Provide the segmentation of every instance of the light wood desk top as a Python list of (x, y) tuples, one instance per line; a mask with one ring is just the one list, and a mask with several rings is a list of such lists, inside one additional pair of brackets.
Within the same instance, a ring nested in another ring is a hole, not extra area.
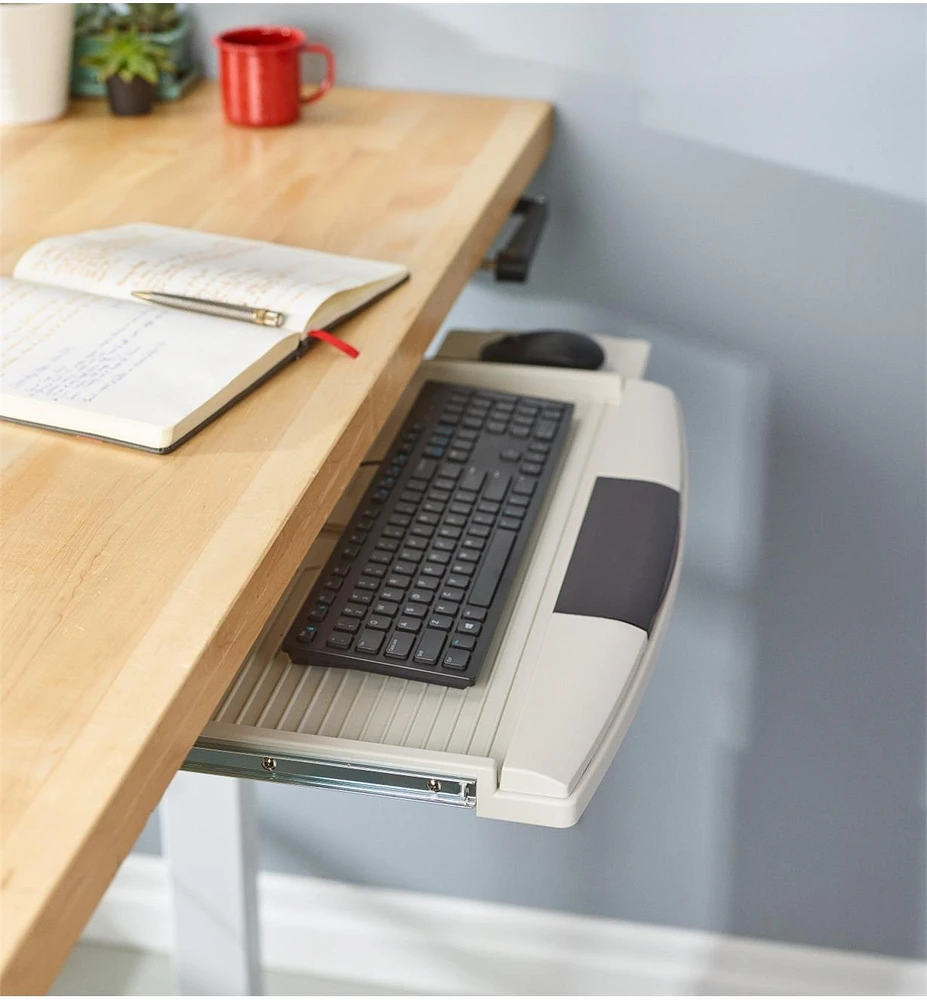
[(150, 119), (112, 119), (101, 102), (82, 102), (61, 122), (6, 130), (2, 139), (2, 268), (7, 275), (24, 249), (48, 235), (144, 219), (401, 262), (411, 270), (412, 280), (338, 330), (362, 352), (357, 362), (323, 346), (314, 349), (173, 454), (166, 457), (9, 424), (2, 426), (0, 704), (2, 731), (2, 988), (5, 994), (45, 990), (200, 730), (411, 375), (431, 338), (546, 153), (551, 135), (551, 109), (543, 102), (337, 89), (293, 128), (242, 131), (221, 122), (215, 85), (206, 84), (175, 106), (159, 106)]

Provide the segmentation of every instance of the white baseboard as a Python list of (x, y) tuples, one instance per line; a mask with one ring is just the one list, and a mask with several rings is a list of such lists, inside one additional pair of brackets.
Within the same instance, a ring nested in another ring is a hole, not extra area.
[[(927, 964), (886, 957), (778, 943), (495, 904), (363, 887), (319, 879), (262, 873), (260, 877), (260, 918), (265, 967), (303, 973), (326, 979), (391, 987), (398, 993), (537, 995), (859, 994), (916, 995), (927, 993)], [(167, 872), (162, 858), (133, 854), (124, 864), (84, 932), (84, 940), (161, 952), (173, 950)]]

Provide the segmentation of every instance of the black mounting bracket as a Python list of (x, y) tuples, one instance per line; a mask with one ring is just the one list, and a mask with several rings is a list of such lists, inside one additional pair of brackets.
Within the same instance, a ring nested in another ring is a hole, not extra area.
[(525, 283), (527, 279), (529, 271), (547, 220), (548, 210), (548, 198), (543, 195), (521, 197), (511, 213), (521, 217), (519, 224), (504, 247), (493, 257), (484, 258), (479, 269), (493, 272), (496, 281)]

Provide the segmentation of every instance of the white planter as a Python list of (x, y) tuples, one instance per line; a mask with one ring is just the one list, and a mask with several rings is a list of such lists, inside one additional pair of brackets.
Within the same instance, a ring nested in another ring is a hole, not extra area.
[(50, 120), (62, 116), (67, 109), (70, 65), (74, 30), (74, 4), (49, 4), (0, 4), (0, 125), (25, 124)]

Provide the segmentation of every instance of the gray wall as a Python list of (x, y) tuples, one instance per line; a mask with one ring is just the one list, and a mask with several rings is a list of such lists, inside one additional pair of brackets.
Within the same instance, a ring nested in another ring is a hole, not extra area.
[[(924, 8), (916, 6), (217, 5), (197, 6), (203, 53), (213, 68), (208, 36), (229, 25), (261, 22), (299, 25), (336, 49), (342, 83), (546, 97), (559, 109), (556, 146), (535, 187), (551, 195), (553, 220), (529, 286), (501, 289), (475, 278), (450, 317), (459, 325), (566, 326), (650, 337), (655, 345), (652, 376), (676, 389), (687, 416), (691, 465), (690, 536), (676, 614), (644, 704), (610, 772), (577, 829), (561, 832), (487, 821), (454, 810), (282, 787), (261, 787), (262, 862), (274, 870), (904, 956), (918, 955), (924, 943), (925, 405)], [(153, 828), (139, 847), (157, 849)]]

